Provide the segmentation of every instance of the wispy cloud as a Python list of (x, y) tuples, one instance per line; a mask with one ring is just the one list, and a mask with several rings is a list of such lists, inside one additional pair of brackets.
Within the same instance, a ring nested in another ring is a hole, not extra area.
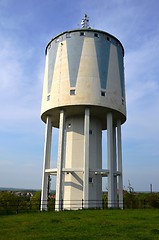
[(136, 139), (153, 138), (159, 133), (159, 129), (156, 125), (156, 121), (159, 117), (159, 94), (158, 96), (159, 88), (159, 83), (157, 75), (159, 74), (158, 54), (157, 50), (158, 46), (158, 40), (159, 34), (156, 34), (151, 38), (144, 41), (142, 43), (139, 47), (133, 49), (127, 53), (125, 58), (126, 72), (126, 81), (127, 101), (128, 117), (127, 128), (130, 130), (125, 134), (130, 137), (130, 136)]
[(37, 121), (40, 116), (41, 95), (43, 74), (43, 66), (41, 65), (41, 61), (37, 62), (38, 67), (32, 68), (32, 72), (28, 72), (28, 68), (26, 64), (31, 63), (33, 57), (35, 52), (32, 48), (25, 50), (24, 48), (20, 47), (13, 41), (9, 38), (4, 40), (1, 36), (0, 40), (0, 44), (2, 48), (0, 56), (0, 61), (1, 69), (0, 78), (1, 82), (0, 95), (0, 101), (1, 109), (4, 110), (0, 112), (1, 124), (0, 129), (3, 131), (7, 130), (11, 131), (10, 126), (12, 129), (16, 129), (16, 125), (22, 125), (29, 121), (34, 121), (35, 117)]

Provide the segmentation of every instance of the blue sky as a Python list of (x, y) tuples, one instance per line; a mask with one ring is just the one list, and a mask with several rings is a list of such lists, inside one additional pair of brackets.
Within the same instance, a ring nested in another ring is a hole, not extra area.
[[(0, 0), (0, 44), (1, 48), (0, 55), (0, 124), (0, 187), (41, 188), (41, 181), (45, 124), (41, 121), (40, 116), (42, 89), (45, 61), (45, 47), (52, 37), (64, 31), (79, 28), (82, 17), (85, 13), (89, 14), (91, 27), (108, 32), (117, 37), (122, 43), (125, 49), (125, 72), (127, 104), (127, 121), (122, 127), (124, 185), (126, 189), (129, 181), (136, 191), (149, 191), (152, 183), (154, 191), (159, 191), (159, 96), (159, 24), (158, 17), (159, 1), (155, 0), (132, 0), (115, 0), (109, 1), (101, 0), (97, 1), (89, 0), (82, 0), (78, 1), (74, 0), (59, 0), (55, 1), (51, 0)], [(56, 162), (58, 133), (57, 130), (53, 130), (52, 167), (56, 167)], [(54, 189), (54, 178), (51, 185)]]

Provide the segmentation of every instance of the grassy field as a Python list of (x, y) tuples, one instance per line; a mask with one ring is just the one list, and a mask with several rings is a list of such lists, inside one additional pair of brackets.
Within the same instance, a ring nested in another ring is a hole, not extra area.
[(39, 239), (55, 239), (68, 240), (72, 239), (79, 240), (95, 240), (93, 239), (101, 240), (105, 239), (116, 240), (127, 240), (131, 239), (136, 240), (155, 240), (159, 239), (159, 210), (150, 210), (92, 210), (74, 211), (54, 212), (30, 213), (26, 214), (10, 215), (0, 216), (0, 240), (15, 240), (19, 239), (24, 240)]

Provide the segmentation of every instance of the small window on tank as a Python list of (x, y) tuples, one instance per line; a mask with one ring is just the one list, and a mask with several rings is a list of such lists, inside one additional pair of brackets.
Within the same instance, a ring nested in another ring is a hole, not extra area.
[(124, 98), (122, 98), (122, 104), (124, 104), (125, 100), (124, 102)]
[(47, 96), (47, 101), (51, 100), (50, 99), (50, 95)]
[(75, 89), (71, 89), (70, 91), (70, 95), (75, 95), (76, 93)]
[(101, 91), (101, 96), (106, 96), (106, 92), (105, 91)]
[(99, 34), (98, 33), (94, 33), (94, 37), (99, 37)]
[(66, 38), (70, 38), (71, 37), (71, 33), (66, 33)]
[(80, 36), (84, 36), (85, 34), (85, 32), (80, 32)]
[(59, 42), (59, 38), (55, 39), (55, 42), (58, 43)]
[(93, 131), (91, 130), (89, 130), (89, 134), (92, 135), (93, 133)]
[(51, 44), (49, 44), (48, 47), (49, 50), (51, 48)]
[(111, 41), (110, 37), (107, 37), (107, 40), (110, 41)]

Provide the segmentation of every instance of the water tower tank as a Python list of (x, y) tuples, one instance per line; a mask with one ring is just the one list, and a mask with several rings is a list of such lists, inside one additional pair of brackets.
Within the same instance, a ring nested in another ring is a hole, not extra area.
[(106, 128), (106, 114), (103, 114), (111, 110), (114, 118), (114, 120), (121, 118), (122, 124), (126, 119), (125, 93), (123, 60), (124, 52), (123, 47), (119, 40), (113, 36), (105, 32), (91, 29), (79, 29), (62, 33), (51, 40), (47, 46), (46, 51), (46, 63), (42, 103), (42, 120), (46, 122), (47, 115), (53, 114), (55, 116), (52, 120), (53, 126), (58, 127), (59, 121), (59, 111), (61, 107), (67, 110), (68, 115), (81, 112), (86, 106), (90, 106), (93, 112), (93, 114), (101, 118), (103, 125), (103, 129)]

